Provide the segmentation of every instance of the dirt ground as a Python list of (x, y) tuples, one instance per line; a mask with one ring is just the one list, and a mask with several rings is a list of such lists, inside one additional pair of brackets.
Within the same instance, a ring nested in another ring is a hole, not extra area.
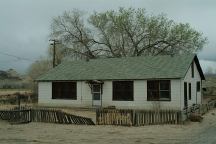
[(128, 144), (184, 144), (191, 143), (205, 130), (211, 127), (216, 127), (216, 110), (213, 110), (204, 115), (204, 119), (201, 123), (195, 122), (191, 122), (184, 125), (157, 125), (137, 127), (110, 126), (96, 126), (74, 125), (53, 124), (45, 123), (33, 123), (16, 125), (12, 125), (4, 121), (0, 121), (0, 143), (3, 144), (54, 144), (62, 143), (66, 144), (77, 143), (83, 144), (87, 143), (94, 144), (109, 144), (113, 143), (123, 144), (127, 143)]

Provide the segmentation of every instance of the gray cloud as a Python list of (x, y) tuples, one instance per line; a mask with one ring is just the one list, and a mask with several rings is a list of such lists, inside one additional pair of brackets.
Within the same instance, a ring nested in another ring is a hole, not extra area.
[(209, 41), (208, 45), (199, 53), (199, 59), (212, 60), (216, 61), (216, 44), (215, 40), (216, 34), (216, 28), (215, 30), (216, 20), (214, 15), (216, 12), (216, 1), (212, 0), (180, 0), (140, 0), (82, 0), (18, 0), (20, 1), (10, 0), (0, 0), (0, 52), (3, 52), (30, 59), (29, 61), (21, 60), (0, 54), (0, 69), (17, 68), (20, 72), (24, 72), (30, 64), (39, 57), (46, 55), (48, 44), (49, 46), (48, 37), (50, 28), (50, 24), (53, 17), (60, 15), (66, 10), (71, 10), (74, 8), (86, 11), (86, 12), (101, 11), (112, 9), (118, 9), (118, 7), (124, 7), (145, 8), (148, 13), (158, 14), (163, 13), (167, 14), (168, 17), (178, 22), (189, 23), (193, 27), (201, 32), (208, 37)]

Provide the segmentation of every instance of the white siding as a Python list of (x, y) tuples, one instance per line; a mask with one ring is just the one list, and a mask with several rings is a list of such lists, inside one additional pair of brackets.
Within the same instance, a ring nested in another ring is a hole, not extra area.
[[(105, 81), (103, 85), (102, 104), (103, 107), (111, 106), (115, 106), (118, 108), (126, 108), (147, 109), (152, 109), (156, 107), (159, 107), (163, 109), (180, 109), (180, 97), (181, 93), (180, 89), (181, 85), (181, 81), (179, 80), (171, 80), (171, 101), (163, 101), (157, 102), (147, 101), (147, 81), (145, 80), (137, 80), (135, 81), (134, 82), (134, 101), (113, 101), (112, 98), (112, 81)], [(70, 106), (91, 107), (92, 105), (92, 97), (91, 90), (89, 86), (86, 82), (82, 81), (84, 82), (77, 82), (77, 100), (53, 100), (52, 97), (52, 83), (50, 82), (39, 82), (39, 104), (57, 106)]]
[(79, 82), (81, 83), (82, 97), (82, 106), (89, 106), (87, 107), (92, 106), (92, 97), (91, 90), (89, 86), (86, 82), (82, 81), (84, 82)]
[(46, 102), (50, 101), (52, 94), (52, 83), (48, 82), (39, 82), (38, 85), (38, 103), (48, 103)]
[(38, 101), (39, 105), (54, 106), (80, 106), (81, 104), (81, 94), (82, 94), (81, 90), (82, 86), (81, 88), (81, 82), (77, 82), (77, 100), (68, 100), (56, 99), (52, 99), (52, 82), (39, 82), (38, 85)]
[[(199, 81), (201, 84), (201, 78), (196, 65), (194, 61), (193, 64), (194, 62), (194, 76), (192, 79), (192, 72), (191, 65), (187, 72), (184, 79), (181, 80), (181, 108), (182, 110), (184, 107), (184, 82), (187, 82), (187, 92), (188, 106), (191, 106), (193, 104), (201, 104), (202, 100), (202, 94), (201, 96), (202, 90), (200, 86), (200, 92), (197, 92), (196, 87), (196, 83)], [(189, 88), (188, 84), (191, 83), (191, 100), (189, 100)]]
[(137, 80), (135, 81), (134, 82), (134, 101), (113, 101), (112, 98), (112, 81), (105, 82), (104, 87), (104, 91), (102, 101), (104, 107), (109, 106), (115, 106), (118, 108), (130, 108), (132, 107), (138, 109), (152, 109), (156, 107), (160, 107), (162, 109), (180, 109), (180, 80), (171, 80), (171, 101), (158, 101), (160, 102), (152, 101), (147, 101), (147, 81), (145, 80)]

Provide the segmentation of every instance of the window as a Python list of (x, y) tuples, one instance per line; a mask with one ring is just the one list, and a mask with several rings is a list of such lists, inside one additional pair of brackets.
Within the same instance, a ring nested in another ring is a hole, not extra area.
[(200, 92), (200, 81), (198, 81), (196, 85), (198, 86), (196, 86), (197, 88), (197, 92)]
[(113, 81), (113, 100), (116, 101), (133, 101), (133, 81)]
[(194, 62), (192, 62), (191, 65), (191, 70), (192, 78), (194, 78)]
[(77, 98), (77, 87), (76, 82), (53, 82), (52, 85), (52, 99), (69, 99), (76, 100)]
[(171, 94), (170, 85), (170, 80), (149, 80), (151, 81), (147, 81), (147, 100), (150, 101), (170, 101), (171, 99), (170, 92)]
[(189, 83), (189, 100), (191, 100), (191, 83)]

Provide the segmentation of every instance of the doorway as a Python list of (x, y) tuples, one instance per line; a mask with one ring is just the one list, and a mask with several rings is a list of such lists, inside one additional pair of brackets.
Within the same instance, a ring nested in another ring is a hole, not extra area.
[(101, 93), (102, 95), (101, 90), (101, 84), (93, 84), (92, 87), (92, 105), (95, 106), (101, 106), (102, 102), (101, 103), (102, 98), (100, 97), (102, 96)]

